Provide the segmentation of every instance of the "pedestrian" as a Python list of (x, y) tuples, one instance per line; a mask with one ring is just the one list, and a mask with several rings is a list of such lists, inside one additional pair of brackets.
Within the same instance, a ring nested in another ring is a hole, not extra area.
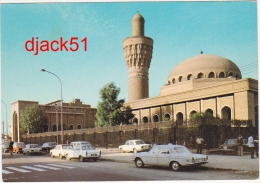
[(256, 155), (257, 158), (259, 158), (259, 142), (258, 135), (257, 133), (255, 140), (254, 138), (254, 143)]
[(243, 156), (243, 138), (241, 134), (240, 133), (237, 139), (238, 149), (238, 156)]
[(249, 137), (248, 138), (248, 144), (250, 151), (251, 155), (251, 159), (255, 159), (254, 156), (254, 141), (252, 135)]
[(196, 140), (197, 146), (197, 154), (202, 154), (203, 144), (204, 140), (205, 139), (201, 138), (200, 134)]
[(12, 157), (13, 150), (13, 146), (14, 142), (12, 140), (9, 145), (10, 156), (11, 155)]

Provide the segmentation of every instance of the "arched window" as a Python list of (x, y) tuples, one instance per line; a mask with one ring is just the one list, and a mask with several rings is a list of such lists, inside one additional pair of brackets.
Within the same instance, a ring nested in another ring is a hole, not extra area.
[(225, 77), (225, 73), (224, 72), (220, 72), (219, 74), (219, 78), (224, 78)]
[(229, 72), (228, 77), (232, 77), (233, 75), (233, 73), (231, 72)]
[(134, 123), (138, 124), (138, 120), (139, 119), (135, 118), (133, 119), (133, 123)]
[(69, 126), (69, 130), (73, 130), (73, 125), (71, 123)]
[(148, 123), (148, 119), (145, 115), (145, 117), (143, 117), (142, 122), (144, 123)]
[(208, 76), (208, 78), (215, 78), (215, 73), (214, 72), (210, 72)]
[(169, 80), (167, 84), (170, 85), (171, 83)]
[(57, 125), (55, 123), (52, 127), (52, 131), (57, 131)]
[(178, 80), (180, 82), (182, 82), (183, 78), (181, 75)]
[(197, 112), (194, 110), (190, 112), (190, 118), (194, 116), (194, 114), (195, 116)]
[(175, 84), (175, 78), (172, 79), (172, 84)]
[(192, 74), (190, 74), (187, 76), (187, 80), (192, 80), (193, 78)]
[(183, 115), (180, 111), (179, 114), (178, 112), (176, 116), (177, 122), (177, 124), (180, 126), (184, 125), (183, 124)]
[(159, 118), (158, 115), (154, 115), (153, 118), (153, 122), (159, 122)]
[(203, 73), (199, 73), (198, 76), (198, 78), (204, 78), (204, 74)]
[(209, 116), (213, 116), (213, 110), (211, 109), (207, 109), (205, 112), (205, 114)]
[(222, 120), (223, 119), (231, 120), (231, 108), (226, 106), (227, 107), (222, 108), (221, 112), (222, 116)]
[(164, 120), (167, 121), (169, 121), (171, 117), (169, 113), (166, 113), (164, 116)]
[(81, 129), (81, 125), (77, 125), (77, 129)]
[(48, 132), (48, 125), (44, 125), (44, 132)]

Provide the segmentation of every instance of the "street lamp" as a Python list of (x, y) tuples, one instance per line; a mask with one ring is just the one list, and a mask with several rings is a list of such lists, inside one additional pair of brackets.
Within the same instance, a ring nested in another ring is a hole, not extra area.
[[(6, 131), (7, 129), (6, 133), (8, 136), (8, 127), (7, 114), (7, 106), (5, 102), (3, 101), (1, 101), (5, 104), (6, 110)], [(3, 127), (3, 135), (4, 133), (4, 125)]]
[[(54, 75), (55, 76), (59, 79), (61, 86), (61, 142), (63, 145), (63, 124), (62, 111), (62, 107), (63, 109), (62, 105), (63, 101), (62, 96), (62, 83), (59, 77), (55, 74), (51, 72), (44, 69), (41, 69), (42, 72), (47, 72)], [(57, 129), (58, 131), (58, 127), (57, 125)]]

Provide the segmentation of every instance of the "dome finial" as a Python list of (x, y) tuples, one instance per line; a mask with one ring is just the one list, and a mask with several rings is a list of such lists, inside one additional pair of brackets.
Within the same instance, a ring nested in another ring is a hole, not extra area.
[(200, 53), (203, 54), (203, 53), (202, 49)]

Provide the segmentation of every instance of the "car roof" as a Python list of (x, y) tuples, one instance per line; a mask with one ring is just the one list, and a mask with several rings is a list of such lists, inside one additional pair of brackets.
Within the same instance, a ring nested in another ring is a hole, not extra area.
[(179, 145), (168, 144), (166, 145), (155, 145), (152, 147), (185, 147), (187, 146)]

